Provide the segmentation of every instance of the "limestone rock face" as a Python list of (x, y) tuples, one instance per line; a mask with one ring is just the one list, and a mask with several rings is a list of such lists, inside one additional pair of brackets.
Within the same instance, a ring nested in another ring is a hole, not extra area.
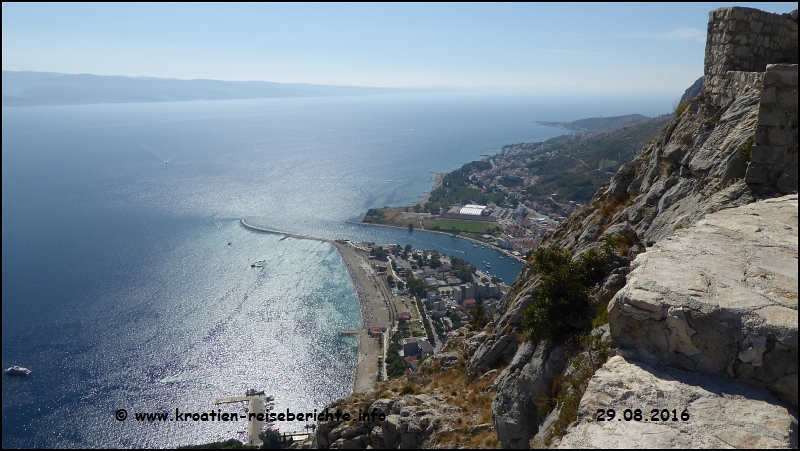
[[(650, 365), (614, 356), (593, 376), (581, 401), (577, 422), (560, 441), (559, 448), (751, 448), (794, 448), (798, 447), (797, 426), (797, 411), (787, 407), (769, 393), (746, 385), (727, 381), (720, 377), (686, 372), (674, 368)], [(615, 417), (610, 421), (597, 421), (599, 409), (615, 409)], [(642, 409), (641, 422), (633, 419), (633, 409)], [(663, 408), (669, 410), (668, 421), (660, 421)], [(658, 421), (653, 421), (653, 409), (659, 409)], [(631, 409), (630, 421), (625, 420), (625, 409)], [(685, 422), (680, 416), (684, 409), (689, 416)], [(673, 421), (673, 408), (678, 421)]]
[(432, 367), (438, 364), (441, 369), (445, 370), (449, 369), (455, 365), (462, 362), (462, 360), (458, 354), (451, 352), (436, 354), (428, 358), (420, 364), (420, 369), (423, 369), (427, 367)]
[[(694, 98), (684, 114), (665, 129), (636, 160), (622, 166), (606, 188), (599, 191), (590, 205), (574, 215), (544, 241), (544, 245), (558, 245), (568, 249), (576, 256), (591, 249), (602, 250), (604, 234), (622, 238), (631, 245), (629, 251), (623, 255), (614, 254), (609, 261), (611, 274), (600, 286), (599, 295), (608, 300), (626, 281), (627, 265), (649, 245), (672, 234), (677, 226), (689, 226), (710, 212), (752, 203), (762, 195), (743, 182), (747, 163), (736, 150), (755, 133), (760, 92), (753, 92), (741, 96), (722, 108), (704, 104), (703, 93)], [(500, 376), (504, 385), (497, 385), (499, 395), (493, 406), (498, 436), (505, 447), (527, 446), (527, 442), (536, 434), (540, 420), (535, 412), (535, 397), (539, 395), (541, 387), (551, 382), (553, 373), (546, 365), (533, 365), (522, 371), (533, 355), (519, 339), (523, 312), (534, 300), (538, 280), (531, 266), (526, 265), (512, 288), (500, 303), (494, 329), (469, 354), (468, 371), (478, 374), (516, 360), (522, 362), (518, 372)], [(519, 422), (523, 417), (529, 418), (527, 425)], [(530, 381), (538, 381), (535, 388)]]
[(768, 388), (785, 401), (797, 406), (798, 328), (798, 249), (797, 239), (798, 213), (797, 194), (763, 201), (709, 215), (692, 227), (680, 230), (642, 254), (633, 262), (627, 285), (615, 295), (609, 306), (609, 322), (612, 338), (619, 346), (634, 349), (640, 359), (655, 359), (687, 370), (727, 376), (749, 384)]
[(492, 405), (495, 426), (498, 434), (498, 438), (505, 448), (527, 448), (530, 437), (536, 433), (536, 426), (540, 421), (536, 406), (540, 396), (549, 389), (549, 384), (555, 374), (561, 373), (565, 365), (565, 346), (555, 346), (552, 342), (543, 341), (535, 345), (528, 341), (522, 345), (511, 363), (496, 379), (493, 388), (497, 393)]

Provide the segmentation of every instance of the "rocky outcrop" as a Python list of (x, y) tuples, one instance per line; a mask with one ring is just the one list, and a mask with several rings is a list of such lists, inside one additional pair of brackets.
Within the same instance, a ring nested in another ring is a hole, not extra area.
[[(745, 385), (727, 381), (720, 377), (682, 371), (666, 366), (653, 366), (616, 356), (610, 358), (591, 380), (580, 404), (577, 422), (558, 444), (558, 448), (603, 448), (607, 449), (650, 448), (797, 448), (797, 411), (788, 408), (772, 395)], [(598, 410), (604, 410), (603, 421), (598, 421)], [(614, 417), (610, 419), (608, 409), (614, 409)], [(641, 410), (641, 416), (634, 416), (636, 408)]]
[(362, 449), (369, 447), (381, 449), (413, 449), (420, 448), (424, 441), (431, 436), (438, 427), (443, 416), (456, 414), (461, 411), (457, 407), (449, 406), (441, 400), (428, 395), (407, 395), (399, 399), (378, 399), (369, 408), (370, 413), (374, 411), (385, 416), (385, 420), (379, 421), (371, 415), (367, 421), (337, 421), (319, 422), (312, 448)]
[(556, 346), (553, 342), (543, 341), (536, 344), (528, 341), (523, 344), (511, 364), (498, 375), (493, 388), (497, 393), (492, 405), (495, 426), (500, 440), (506, 448), (527, 448), (530, 437), (536, 433), (541, 419), (536, 407), (541, 396), (549, 391), (551, 381), (554, 375), (561, 373), (565, 366), (565, 346)]
[(680, 230), (636, 258), (625, 288), (619, 291), (609, 305), (609, 322), (612, 338), (620, 348), (627, 348), (641, 358), (662, 362), (684, 369), (729, 377), (746, 383), (769, 388), (783, 400), (797, 406), (798, 330), (797, 255), (798, 212), (797, 194), (710, 214), (691, 228)]
[(699, 94), (702, 90), (704, 77), (699, 77), (690, 87), (686, 89), (684, 93), (681, 97), (678, 102), (678, 106), (684, 105), (690, 101)]

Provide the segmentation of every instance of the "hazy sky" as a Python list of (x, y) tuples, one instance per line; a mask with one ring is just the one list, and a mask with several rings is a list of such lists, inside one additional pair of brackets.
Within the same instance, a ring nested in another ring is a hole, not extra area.
[[(178, 78), (185, 79), (256, 80), (325, 84), (400, 87), (436, 86), (565, 89), (582, 91), (659, 93), (683, 91), (702, 73), (708, 11), (728, 4), (715, 3), (663, 4), (222, 4), (2, 4), (2, 69)], [(797, 3), (740, 4), (783, 14), (797, 8)]]

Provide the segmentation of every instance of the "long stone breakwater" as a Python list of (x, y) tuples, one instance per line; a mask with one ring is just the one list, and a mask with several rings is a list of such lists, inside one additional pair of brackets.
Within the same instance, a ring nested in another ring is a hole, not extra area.
[(240, 224), (244, 227), (248, 229), (260, 232), (276, 234), (282, 235), (286, 237), (301, 239), (306, 239), (320, 241), (324, 242), (333, 243), (333, 240), (317, 237), (307, 235), (297, 234), (268, 229), (258, 227), (248, 224), (244, 218), (240, 219)]

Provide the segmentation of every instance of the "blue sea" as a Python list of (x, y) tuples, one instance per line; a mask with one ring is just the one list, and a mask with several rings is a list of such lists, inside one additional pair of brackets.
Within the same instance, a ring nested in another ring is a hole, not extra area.
[[(521, 264), (447, 235), (347, 224), (362, 217), (368, 208), (412, 204), (431, 187), (433, 172), (447, 172), (509, 143), (545, 140), (564, 131), (534, 124), (538, 120), (554, 121), (631, 113), (656, 114), (661, 104), (642, 100), (560, 99), (496, 93), (450, 92), (406, 95), (7, 108), (2, 109), (2, 366), (21, 365), (34, 370), (28, 378), (2, 378), (2, 447), (169, 447), (245, 437), (245, 422), (135, 422), (134, 412), (245, 411), (243, 403), (213, 407), (214, 398), (242, 395), (250, 387), (275, 396), (275, 408), (309, 412), (352, 392), (357, 343), (338, 331), (362, 326), (356, 295), (338, 253), (328, 244), (248, 231), (238, 224), (240, 218), (268, 228), (323, 237), (431, 248), (475, 262), (491, 261), (494, 274), (511, 283)], [(130, 413), (126, 422), (114, 419), (119, 408)], [(282, 431), (301, 430), (304, 424), (282, 424)], [(255, 260), (266, 260), (264, 268), (250, 268)]]

